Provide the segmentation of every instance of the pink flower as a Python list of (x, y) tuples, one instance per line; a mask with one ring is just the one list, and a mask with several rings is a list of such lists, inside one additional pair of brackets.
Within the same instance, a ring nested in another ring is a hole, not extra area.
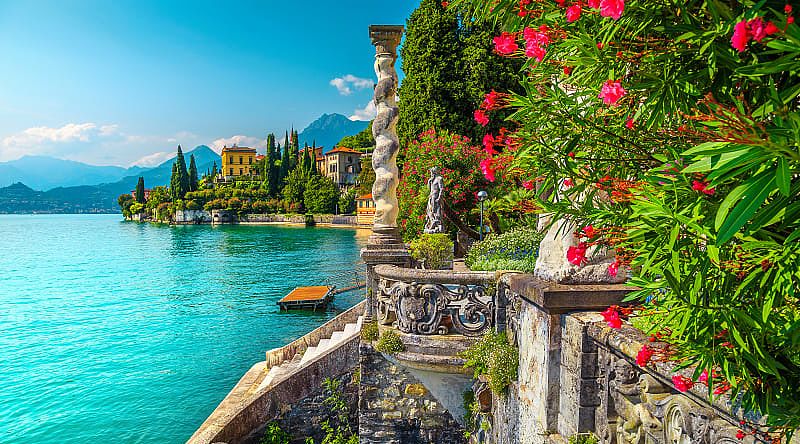
[(483, 138), (482, 144), (483, 144), (485, 152), (491, 155), (495, 154), (496, 152), (494, 149), (494, 145), (495, 141), (493, 136), (491, 135), (493, 134), (486, 134)]
[(771, 21), (767, 23), (765, 30), (767, 34), (768, 35), (772, 35), (777, 33), (781, 30)]
[(480, 110), (475, 110), (474, 114), (474, 118), (476, 122), (483, 126), (485, 126), (489, 123), (489, 119), (487, 115), (484, 111), (479, 109)]
[(767, 35), (766, 28), (766, 24), (761, 17), (756, 17), (749, 21), (747, 24), (753, 39), (760, 43)]
[(608, 80), (602, 85), (599, 97), (603, 99), (604, 104), (613, 106), (617, 106), (619, 104), (617, 102), (626, 94), (626, 90), (622, 87), (620, 82), (617, 80)]
[(483, 159), (480, 163), (480, 167), (486, 179), (492, 182), (496, 181), (495, 175), (496, 169), (493, 164), (493, 160), (490, 158), (486, 158), (488, 159)]
[(619, 266), (620, 264), (618, 259), (616, 259), (613, 263), (609, 264), (608, 268), (608, 272), (612, 277), (616, 277), (618, 274)]
[(518, 48), (515, 35), (507, 32), (503, 32), (500, 36), (494, 37), (493, 41), (495, 46), (495, 50), (502, 55), (509, 55), (515, 52)]
[(654, 353), (653, 349), (649, 348), (646, 344), (640, 350), (637, 355), (636, 360), (637, 365), (641, 367), (647, 366)]
[(635, 125), (633, 118), (628, 118), (625, 125), (627, 129), (633, 130)]
[(546, 54), (545, 46), (549, 44), (550, 40), (546, 33), (540, 30), (528, 27), (523, 32), (523, 34), (526, 44), (525, 56), (538, 59), (537, 61), (541, 62)]
[(566, 9), (566, 18), (568, 23), (571, 23), (579, 19), (581, 15), (581, 9), (582, 9), (580, 4), (574, 4)]
[(484, 100), (482, 104), (483, 108), (490, 110), (495, 108), (498, 104), (500, 98), (500, 94), (493, 90), (491, 92), (486, 94)]
[(585, 243), (581, 242), (576, 246), (569, 246), (567, 253), (567, 258), (570, 263), (577, 266), (580, 266), (587, 262), (586, 256), (587, 246)]
[(590, 239), (594, 237), (597, 233), (597, 232), (593, 227), (591, 224), (583, 228), (582, 233), (584, 236)]
[(692, 188), (694, 191), (698, 191), (703, 193), (707, 195), (712, 195), (716, 192), (714, 188), (708, 188), (708, 182), (697, 180), (692, 180)]
[(600, 5), (601, 12), (601, 16), (610, 17), (616, 20), (620, 18), (624, 10), (625, 5), (624, 0), (601, 0)]
[(796, 21), (795, 20), (794, 16), (788, 16), (786, 22), (788, 24), (792, 24)]
[(574, 182), (571, 179), (567, 178), (568, 179), (564, 179), (563, 184), (565, 187), (569, 188), (574, 186)]
[(529, 180), (530, 181), (526, 181), (522, 182), (522, 187), (526, 189), (527, 190), (533, 190), (534, 188), (534, 182)]
[(605, 311), (601, 312), (601, 314), (606, 322), (610, 328), (617, 329), (621, 328), (622, 322), (618, 311), (617, 311), (615, 306), (609, 306)]
[(745, 51), (750, 38), (748, 27), (746, 21), (739, 21), (735, 26), (733, 35), (731, 39), (731, 46), (741, 52)]
[(788, 14), (792, 12), (792, 6), (790, 4), (786, 4), (784, 8), (784, 12)]
[(698, 376), (697, 382), (705, 384), (709, 383), (708, 382), (708, 376), (709, 376), (707, 368), (706, 370), (705, 368), (699, 377)]
[(681, 375), (674, 375), (672, 378), (673, 386), (674, 384), (676, 390), (684, 393), (690, 390), (694, 383), (690, 378), (685, 377)]
[(599, 0), (588, 0), (588, 4), (590, 8), (597, 9), (599, 9), (601, 1)]

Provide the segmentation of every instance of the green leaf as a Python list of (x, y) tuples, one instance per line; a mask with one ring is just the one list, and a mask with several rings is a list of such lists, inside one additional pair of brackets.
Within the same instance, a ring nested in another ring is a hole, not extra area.
[(733, 238), (737, 231), (743, 227), (761, 206), (774, 189), (773, 186), (774, 174), (762, 174), (760, 179), (744, 193), (743, 198), (732, 210), (718, 231), (716, 243), (718, 246)]
[(776, 171), (775, 180), (779, 190), (783, 195), (788, 197), (790, 194), (791, 176), (789, 170), (788, 164), (784, 156), (778, 157), (778, 165)]

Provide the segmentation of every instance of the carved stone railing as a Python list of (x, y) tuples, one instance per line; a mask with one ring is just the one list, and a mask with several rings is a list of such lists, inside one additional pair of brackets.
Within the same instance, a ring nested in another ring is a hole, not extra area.
[(495, 292), (496, 272), (455, 272), (448, 270), (425, 270), (405, 268), (389, 265), (379, 265), (374, 268), (377, 279), (376, 298), (376, 309), (378, 322), (383, 325), (393, 325), (403, 333), (422, 335), (442, 335), (454, 333), (469, 336), (478, 336), (495, 326), (498, 305), (494, 296)]

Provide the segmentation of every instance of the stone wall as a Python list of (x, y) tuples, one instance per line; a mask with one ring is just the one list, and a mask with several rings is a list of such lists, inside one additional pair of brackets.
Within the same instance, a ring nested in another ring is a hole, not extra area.
[(359, 435), (360, 443), (367, 444), (379, 443), (384, 444), (411, 444), (434, 443), (448, 444), (465, 443), (464, 429), (419, 380), (407, 369), (392, 362), (367, 343), (362, 342), (360, 349), (360, 364), (361, 382), (359, 408)]
[(212, 216), (210, 212), (202, 210), (176, 210), (174, 217), (174, 224), (201, 224), (210, 223), (212, 219)]

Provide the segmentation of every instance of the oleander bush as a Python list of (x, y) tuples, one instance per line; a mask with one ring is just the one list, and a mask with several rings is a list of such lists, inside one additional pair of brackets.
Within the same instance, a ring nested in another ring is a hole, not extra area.
[(448, 266), (452, 266), (454, 254), (454, 245), (448, 234), (438, 233), (436, 234), (423, 234), (411, 242), (409, 246), (410, 253), (413, 259), (423, 264), (424, 268), (432, 270), (442, 269)]
[[(767, 428), (752, 433), (778, 440), (800, 425), (800, 177), (800, 33), (791, 4), (777, 0), (689, 1), (600, 0), (578, 1), (456, 0), (449, 3), (467, 18), (494, 19), (505, 29), (493, 38), (496, 53), (523, 59), (526, 64), (520, 78), (527, 94), (489, 92), (474, 116), (479, 122), (492, 121), (498, 109), (512, 110), (503, 135), (487, 133), (491, 155), (483, 167), (487, 176), (524, 181), (527, 193), (542, 211), (574, 223), (580, 244), (568, 250), (567, 259), (578, 267), (593, 259), (586, 254), (594, 244), (614, 250), (617, 259), (608, 269), (612, 275), (630, 269), (638, 308), (632, 311), (607, 310), (609, 324), (617, 328), (625, 314), (638, 315), (637, 324), (664, 342), (655, 357), (696, 369), (692, 378), (673, 376), (674, 387), (683, 392), (698, 384), (712, 397), (724, 394), (740, 400), (745, 410), (764, 415)], [(647, 365), (654, 356), (645, 349), (639, 365)]]
[(532, 273), (534, 269), (539, 246), (542, 235), (534, 229), (529, 227), (517, 227), (500, 234), (490, 234), (482, 241), (475, 243), (465, 255), (465, 265), (472, 270), (484, 271), (511, 270)]

